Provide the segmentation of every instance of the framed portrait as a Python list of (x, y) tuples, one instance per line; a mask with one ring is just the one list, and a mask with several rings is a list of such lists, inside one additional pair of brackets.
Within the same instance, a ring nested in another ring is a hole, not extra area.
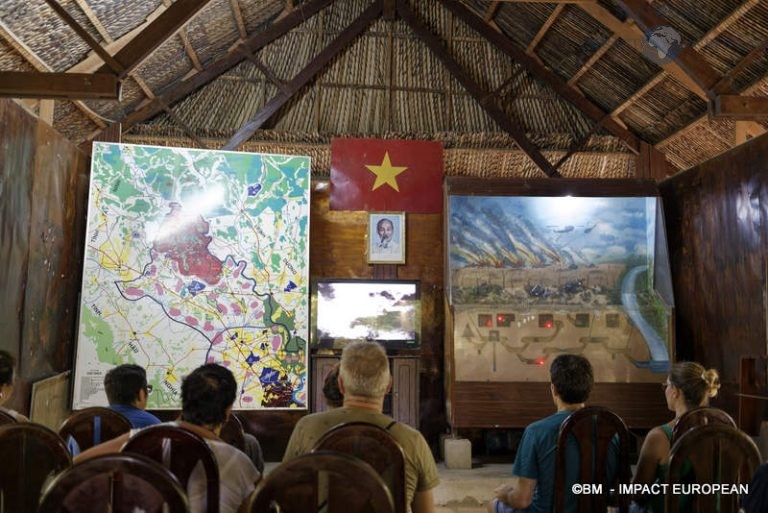
[(370, 212), (368, 218), (368, 263), (397, 264), (405, 263), (405, 245), (406, 240), (405, 221), (405, 212)]

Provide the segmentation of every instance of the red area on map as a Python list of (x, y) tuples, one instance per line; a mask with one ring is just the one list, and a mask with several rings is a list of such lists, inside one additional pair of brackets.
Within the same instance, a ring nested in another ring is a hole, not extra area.
[(208, 235), (209, 225), (201, 216), (197, 216), (191, 223), (188, 218), (181, 216), (181, 206), (173, 203), (161, 230), (165, 234), (154, 241), (153, 249), (159, 253), (163, 253), (172, 260), (177, 263), (180, 275), (197, 277), (209, 284), (216, 284), (220, 280), (222, 268), (222, 262), (209, 252), (208, 247), (213, 238)]

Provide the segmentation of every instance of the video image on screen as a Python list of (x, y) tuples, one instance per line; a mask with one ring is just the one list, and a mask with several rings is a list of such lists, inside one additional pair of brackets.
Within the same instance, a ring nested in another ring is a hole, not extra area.
[(387, 349), (404, 348), (415, 348), (419, 346), (421, 316), (419, 286), (418, 282), (412, 281), (323, 280), (316, 283), (316, 295), (313, 299), (315, 328), (315, 345), (324, 348), (339, 348), (350, 341), (369, 340), (381, 342)]

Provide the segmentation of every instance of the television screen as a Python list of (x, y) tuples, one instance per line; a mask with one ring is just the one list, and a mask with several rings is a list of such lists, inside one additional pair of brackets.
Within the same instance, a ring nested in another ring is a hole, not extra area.
[(362, 340), (378, 341), (388, 349), (419, 348), (421, 316), (419, 283), (415, 281), (329, 280), (318, 280), (316, 284), (313, 302), (314, 346), (322, 348), (340, 348), (348, 342)]

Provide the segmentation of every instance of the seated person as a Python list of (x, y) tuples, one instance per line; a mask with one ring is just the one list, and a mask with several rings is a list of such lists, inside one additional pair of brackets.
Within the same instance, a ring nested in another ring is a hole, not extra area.
[(758, 468), (749, 485), (749, 492), (743, 499), (743, 513), (765, 513), (768, 509), (768, 463), (762, 465)]
[[(641, 449), (633, 483), (645, 484), (666, 483), (673, 428), (679, 417), (689, 410), (697, 407), (709, 405), (709, 398), (716, 395), (720, 386), (718, 372), (713, 369), (706, 370), (703, 366), (695, 362), (680, 362), (672, 365), (664, 387), (668, 409), (675, 412), (675, 418), (667, 423), (652, 429), (646, 437)], [(656, 513), (663, 512), (665, 497), (661, 494), (648, 497), (637, 497), (638, 504), (646, 506), (648, 511)], [(688, 503), (681, 502), (681, 506)]]
[(0, 349), (0, 410), (15, 418), (17, 422), (28, 422), (29, 418), (13, 410), (1, 406), (10, 400), (14, 390), (15, 372), (15, 360), (11, 354)]
[[(561, 354), (554, 359), (550, 368), (551, 383), (550, 390), (557, 412), (528, 426), (525, 430), (518, 448), (512, 472), (517, 479), (517, 483), (513, 485), (502, 485), (495, 490), (495, 497), (488, 505), (487, 511), (491, 513), (549, 513), (553, 510), (557, 441), (561, 424), (571, 413), (584, 407), (593, 386), (593, 372), (590, 362), (581, 355)], [(566, 489), (568, 490), (578, 474), (579, 459), (576, 453), (574, 457), (566, 458)], [(566, 513), (575, 512), (577, 504), (574, 494), (567, 493), (565, 500)], [(618, 447), (613, 447), (609, 464), (609, 470), (618, 468)]]
[(293, 431), (284, 457), (286, 461), (311, 451), (322, 436), (338, 424), (350, 422), (365, 422), (385, 428), (402, 447), (406, 457), (406, 499), (413, 513), (434, 513), (432, 490), (438, 483), (437, 469), (428, 445), (419, 431), (396, 421), (382, 413), (384, 398), (392, 383), (387, 356), (381, 345), (373, 342), (354, 342), (343, 348), (338, 381), (339, 388), (343, 396), (343, 406), (301, 418)]
[(133, 428), (141, 428), (161, 423), (157, 417), (146, 411), (148, 396), (151, 391), (151, 386), (147, 384), (146, 372), (143, 367), (132, 364), (124, 364), (113, 368), (105, 374), (104, 383), (105, 389), (109, 403), (109, 408), (121, 414), (129, 420)]
[[(231, 372), (222, 366), (215, 364), (206, 364), (196, 369), (182, 380), (182, 411), (180, 421), (172, 423), (195, 433), (203, 438), (214, 453), (219, 470), (220, 496), (220, 513), (235, 513), (243, 502), (255, 490), (255, 484), (260, 478), (260, 474), (246, 455), (234, 447), (222, 441), (218, 436), (222, 426), (231, 412), (237, 392), (237, 384)], [(205, 480), (200, 467), (201, 472), (195, 471), (189, 481), (188, 494), (192, 513), (204, 513)], [(103, 454), (116, 453), (136, 430), (87, 450), (75, 458), (75, 463)]]

